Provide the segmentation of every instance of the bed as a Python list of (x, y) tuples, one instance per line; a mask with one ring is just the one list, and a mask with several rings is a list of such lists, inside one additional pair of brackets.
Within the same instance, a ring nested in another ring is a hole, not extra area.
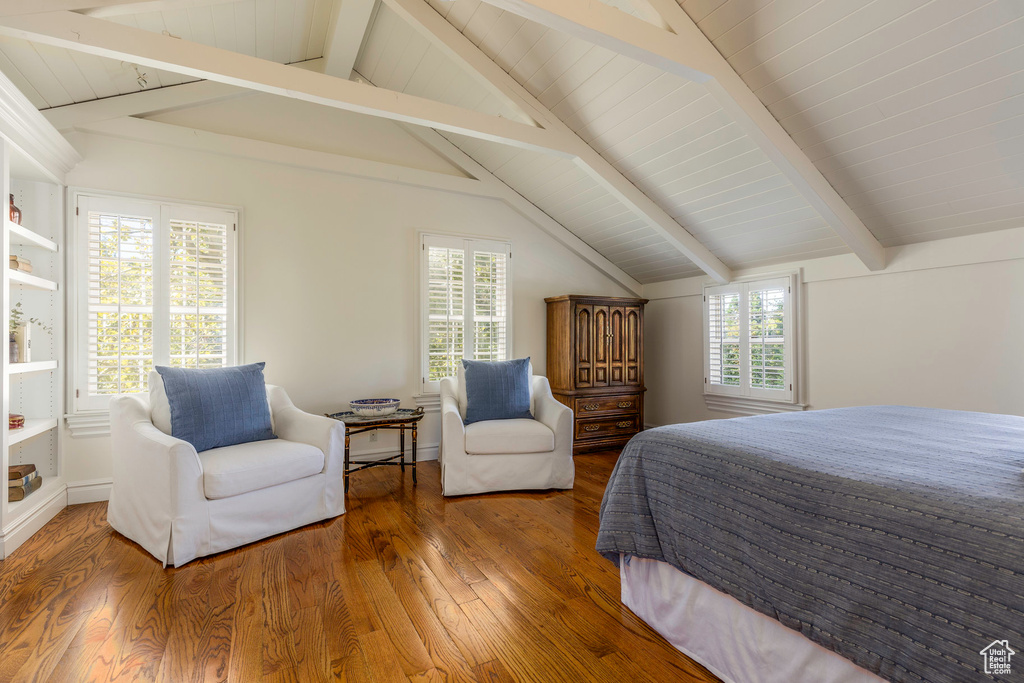
[(763, 681), (858, 683), (875, 680), (935, 683), (1001, 679), (986, 675), (983, 649), (995, 641), (1024, 648), (1024, 417), (892, 406), (877, 406), (758, 416), (660, 427), (639, 434), (624, 448), (604, 494), (596, 549), (621, 567), (623, 601), (675, 645), (729, 682)]

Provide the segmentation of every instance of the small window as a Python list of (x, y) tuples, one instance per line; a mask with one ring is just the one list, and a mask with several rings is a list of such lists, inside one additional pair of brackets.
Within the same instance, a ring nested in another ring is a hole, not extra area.
[(795, 396), (793, 362), (795, 345), (793, 292), (796, 287), (796, 275), (778, 278), (706, 287), (704, 291), (705, 318), (705, 393), (792, 403)]
[(511, 326), (510, 245), (505, 242), (423, 234), (421, 247), (422, 307), (422, 380), (424, 393), (438, 392), (441, 378), (454, 375), (461, 359), (504, 360), (511, 357)]
[(76, 255), (75, 395), (73, 399), (75, 412), (105, 410), (112, 395), (148, 391), (147, 375), (154, 365), (208, 368), (235, 364), (236, 358), (235, 212), (211, 208), (81, 194), (77, 196)]

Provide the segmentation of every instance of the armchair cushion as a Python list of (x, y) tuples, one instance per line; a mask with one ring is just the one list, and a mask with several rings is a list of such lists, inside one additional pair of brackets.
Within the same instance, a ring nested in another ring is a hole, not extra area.
[[(457, 363), (456, 379), (456, 396), (458, 405), (459, 413), (463, 422), (466, 422), (466, 410), (468, 403), (466, 384), (466, 373), (462, 363)], [(535, 415), (535, 394), (533, 382), (529, 381), (529, 410), (531, 415)], [(533, 374), (532, 359), (530, 361), (528, 365), (528, 375), (532, 380)]]
[(190, 443), (200, 452), (215, 448), (274, 438), (263, 373), (264, 362), (242, 366), (204, 369), (192, 369), (157, 366), (156, 370), (162, 378), (171, 413), (171, 435)]
[(273, 486), (320, 473), (324, 468), (324, 453), (317, 447), (307, 444), (279, 439), (252, 442), (207, 450), (198, 455), (202, 464), (204, 493), (207, 499), (221, 499)]
[(555, 442), (554, 433), (541, 422), (531, 419), (510, 419), (477, 422), (467, 425), (465, 429), (465, 453), (472, 455), (542, 453), (553, 451)]
[(530, 358), (505, 361), (481, 361), (461, 360), (464, 370), (467, 394), (467, 403), (465, 421), (468, 424), (486, 420), (495, 420), (531, 418), (529, 389), (531, 377), (528, 373)]

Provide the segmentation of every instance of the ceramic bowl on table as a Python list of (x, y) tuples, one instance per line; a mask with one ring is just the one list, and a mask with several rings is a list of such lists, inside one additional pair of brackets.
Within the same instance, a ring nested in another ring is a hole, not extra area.
[(400, 403), (400, 399), (388, 398), (376, 398), (372, 399), (363, 399), (350, 402), (350, 408), (356, 415), (368, 417), (382, 417), (394, 413), (398, 408)]

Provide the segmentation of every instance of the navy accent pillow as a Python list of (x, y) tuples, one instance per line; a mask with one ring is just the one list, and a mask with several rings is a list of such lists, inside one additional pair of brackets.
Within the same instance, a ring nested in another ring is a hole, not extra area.
[(163, 381), (171, 413), (171, 436), (190, 442), (200, 452), (215, 448), (250, 442), (278, 438), (273, 434), (263, 372), (264, 362), (241, 366), (205, 369), (195, 369), (155, 366)]
[(465, 424), (488, 420), (532, 418), (530, 410), (529, 384), (532, 379), (529, 375), (530, 358), (505, 361), (480, 361), (462, 360), (465, 375), (467, 402)]

